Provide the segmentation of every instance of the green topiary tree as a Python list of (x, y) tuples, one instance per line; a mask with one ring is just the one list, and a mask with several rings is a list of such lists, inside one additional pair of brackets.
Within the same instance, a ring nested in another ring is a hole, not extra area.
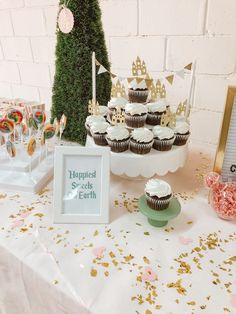
[[(57, 33), (56, 58), (56, 67), (53, 90), (52, 103), (52, 111), (51, 109), (52, 118), (60, 118), (63, 113), (68, 117), (68, 122), (64, 133), (64, 137), (69, 140), (76, 141), (84, 146), (86, 138), (85, 121), (88, 114), (88, 103), (92, 96), (92, 52), (95, 51), (97, 60), (109, 70), (110, 67), (105, 42), (101, 19), (101, 11), (99, 5), (98, 0), (69, 0), (68, 7), (72, 12), (74, 16), (74, 28), (69, 34), (65, 34), (58, 30)], [(106, 105), (110, 98), (111, 84), (110, 75), (107, 73), (97, 76), (97, 99), (100, 105)], [(60, 4), (66, 2), (61, 0)]]

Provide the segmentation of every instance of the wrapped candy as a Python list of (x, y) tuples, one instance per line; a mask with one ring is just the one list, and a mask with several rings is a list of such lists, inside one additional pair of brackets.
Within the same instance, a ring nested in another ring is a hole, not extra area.
[(11, 141), (7, 141), (6, 144), (6, 148), (7, 152), (11, 158), (14, 158), (16, 155), (16, 149), (14, 145)]
[(210, 172), (205, 178), (205, 183), (207, 187), (211, 189), (211, 191), (210, 202), (216, 212), (220, 218), (228, 220), (236, 220), (236, 182), (222, 182), (221, 183), (219, 174)]
[(33, 155), (36, 149), (36, 141), (34, 137), (31, 137), (28, 142), (27, 147), (27, 152), (30, 157)]
[(60, 126), (60, 140), (61, 138), (61, 137), (65, 129), (67, 122), (67, 117), (63, 114), (60, 120), (60, 124), (59, 122)]

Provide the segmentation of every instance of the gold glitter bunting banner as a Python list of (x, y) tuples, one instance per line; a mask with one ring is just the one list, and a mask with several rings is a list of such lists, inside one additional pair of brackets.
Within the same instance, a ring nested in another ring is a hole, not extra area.
[(173, 84), (174, 76), (175, 75), (170, 75), (164, 78), (172, 85)]
[(166, 80), (170, 84), (172, 85), (174, 81), (176, 76), (180, 77), (182, 79), (186, 78), (185, 77), (185, 70), (191, 71), (193, 63), (188, 64), (182, 69), (164, 77), (162, 78), (164, 79), (154, 79), (149, 76), (146, 65), (144, 61), (141, 61), (140, 57), (137, 57), (136, 62), (133, 62), (132, 67), (132, 72), (133, 76), (131, 77), (122, 77), (118, 75), (114, 74), (109, 71), (97, 60), (95, 61), (97, 66), (99, 67), (97, 74), (98, 75), (99, 75), (106, 72), (110, 74), (113, 79), (117, 78), (121, 81), (127, 80), (128, 83), (130, 83), (135, 80), (136, 80), (137, 84), (139, 84), (144, 81), (145, 81), (147, 88), (150, 88), (151, 86), (154, 82)]

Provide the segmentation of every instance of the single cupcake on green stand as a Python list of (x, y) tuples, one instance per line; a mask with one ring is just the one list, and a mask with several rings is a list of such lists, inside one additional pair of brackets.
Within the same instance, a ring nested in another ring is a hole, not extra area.
[(150, 179), (147, 183), (145, 187), (145, 195), (142, 195), (139, 199), (139, 208), (142, 213), (148, 218), (148, 222), (153, 226), (158, 227), (162, 227), (167, 225), (168, 221), (178, 216), (181, 210), (181, 206), (179, 202), (176, 198), (172, 196), (172, 191), (170, 185), (166, 182), (162, 180), (154, 179)]

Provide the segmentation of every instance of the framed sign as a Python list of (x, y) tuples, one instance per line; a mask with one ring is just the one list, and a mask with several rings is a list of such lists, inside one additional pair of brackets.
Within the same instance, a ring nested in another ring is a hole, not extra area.
[(110, 173), (110, 148), (89, 148), (74, 146), (61, 146), (55, 148), (54, 175), (54, 223), (108, 223), (109, 219), (109, 195)]
[(223, 119), (222, 125), (218, 147), (214, 167), (214, 171), (221, 174), (222, 180), (226, 182), (229, 181), (236, 181), (236, 86), (230, 86), (228, 89), (226, 104)]

